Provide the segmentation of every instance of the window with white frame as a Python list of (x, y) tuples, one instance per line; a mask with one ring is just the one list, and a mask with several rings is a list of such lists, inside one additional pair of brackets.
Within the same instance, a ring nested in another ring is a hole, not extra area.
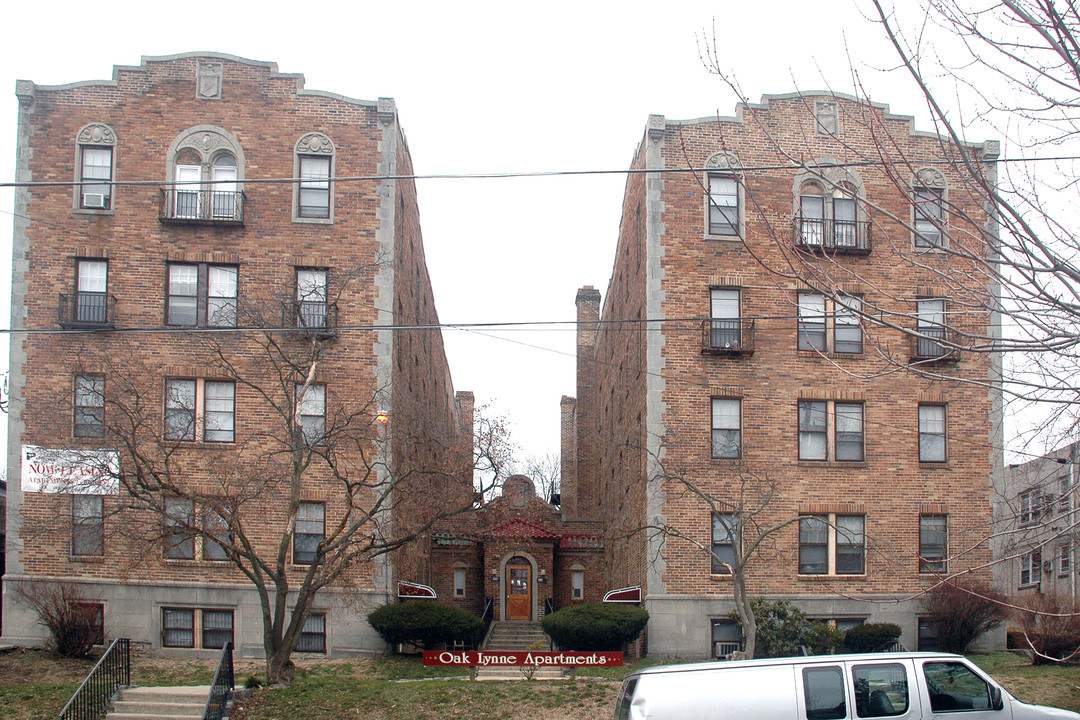
[(947, 461), (946, 444), (946, 409), (945, 405), (929, 404), (921, 404), (918, 409), (919, 443), (919, 462), (943, 462)]
[(948, 531), (948, 515), (930, 515), (920, 515), (919, 522), (919, 572), (924, 573), (947, 573)]
[(1026, 525), (1034, 523), (1040, 519), (1043, 508), (1043, 501), (1041, 488), (1033, 488), (1019, 493), (1019, 512), (1018, 517), (1020, 525)]
[(1057, 545), (1057, 566), (1058, 574), (1062, 576), (1066, 576), (1070, 574), (1072, 565), (1072, 549), (1070, 541)]
[(323, 268), (296, 268), (296, 298), (297, 304), (296, 319), (297, 327), (321, 329), (327, 327), (328, 311), (328, 271)]
[(941, 343), (947, 339), (948, 332), (945, 298), (924, 298), (917, 301), (916, 323), (917, 341), (916, 356), (920, 358), (937, 358), (948, 353), (948, 349)]
[(799, 522), (799, 574), (845, 575), (865, 573), (865, 515), (822, 514), (803, 517)]
[(737, 398), (712, 398), (712, 412), (711, 457), (717, 458), (735, 459), (741, 457), (741, 400)]
[(90, 124), (81, 129), (76, 138), (77, 145), (76, 162), (75, 208), (84, 211), (108, 211), (113, 209), (113, 182), (115, 170), (115, 150), (117, 142), (115, 134), (111, 128), (102, 124)]
[(711, 317), (710, 328), (710, 347), (720, 349), (739, 349), (743, 346), (742, 337), (742, 327), (740, 305), (740, 290), (735, 288), (711, 288), (710, 293)]
[(108, 281), (108, 262), (102, 259), (77, 259), (76, 264), (76, 290), (71, 317), (78, 323), (103, 325), (109, 322)]
[(295, 176), (299, 180), (294, 187), (293, 214), (294, 220), (310, 222), (332, 222), (334, 214), (334, 197), (333, 178), (335, 171), (336, 160), (335, 147), (330, 138), (320, 133), (308, 133), (300, 138), (295, 147)]
[(1072, 481), (1070, 475), (1059, 477), (1058, 482), (1059, 493), (1057, 506), (1059, 512), (1066, 513), (1070, 511), (1072, 507)]
[(293, 544), (293, 564), (306, 565), (314, 564), (318, 558), (318, 547), (325, 537), (325, 507), (324, 503), (306, 502), (301, 502), (298, 507)]
[(169, 378), (165, 380), (165, 436), (166, 440), (189, 441), (211, 442), (235, 442), (235, 383), (231, 381), (220, 381), (188, 378), (184, 379)]
[(736, 562), (735, 544), (738, 542), (739, 534), (736, 515), (732, 513), (713, 513), (712, 518), (711, 568), (711, 573), (717, 575), (731, 575)]
[(305, 442), (309, 445), (316, 445), (321, 444), (325, 441), (326, 425), (326, 386), (321, 384), (313, 384), (305, 386), (297, 383), (296, 389), (302, 435)]
[(571, 599), (575, 600), (579, 600), (583, 599), (584, 591), (584, 569), (576, 569), (571, 571)]
[(235, 266), (185, 263), (171, 263), (168, 268), (168, 285), (166, 299), (166, 324), (175, 326), (235, 327), (237, 322), (237, 302), (238, 270)]
[(96, 374), (82, 374), (74, 376), (73, 408), (73, 436), (77, 438), (102, 438), (105, 433), (105, 376)]
[(862, 403), (847, 403), (830, 401), (799, 401), (798, 406), (799, 440), (799, 459), (817, 461), (833, 459), (844, 462), (864, 461), (864, 408)]
[(165, 498), (165, 555), (167, 559), (182, 560), (195, 560), (195, 545), (194, 541), (195, 533), (193, 528), (194, 516), (194, 502), (188, 498)]
[(325, 653), (327, 645), (326, 620), (325, 614), (313, 613), (306, 620), (302, 629), (300, 639), (296, 648), (297, 652)]
[(712, 235), (734, 237), (739, 236), (740, 218), (739, 191), (737, 178), (730, 175), (708, 174), (708, 234)]
[(457, 563), (453, 569), (453, 593), (454, 597), (461, 598), (465, 597), (466, 591), (466, 569), (463, 563)]
[(201, 223), (234, 223), (243, 221), (243, 192), (242, 185), (245, 163), (243, 149), (238, 139), (223, 128), (206, 125), (189, 127), (174, 139), (169, 151), (167, 173), (171, 183), (168, 189), (166, 204), (163, 208), (163, 220), (195, 221)]
[(863, 353), (863, 335), (860, 314), (862, 310), (862, 299), (852, 295), (841, 295), (834, 298), (813, 292), (800, 292), (798, 296), (798, 322), (797, 349), (804, 350), (850, 354)]
[(72, 502), (72, 521), (71, 554), (76, 557), (95, 556), (103, 556), (104, 544), (104, 498), (100, 495), (73, 494), (71, 498)]
[(1042, 568), (1042, 558), (1041, 547), (1023, 555), (1019, 559), (1020, 566), (1019, 583), (1020, 587), (1025, 587), (1037, 585), (1041, 582)]
[(912, 194), (915, 237), (915, 248), (939, 248), (943, 246), (943, 234), (942, 230), (944, 218), (943, 207), (944, 192), (942, 188), (916, 187)]

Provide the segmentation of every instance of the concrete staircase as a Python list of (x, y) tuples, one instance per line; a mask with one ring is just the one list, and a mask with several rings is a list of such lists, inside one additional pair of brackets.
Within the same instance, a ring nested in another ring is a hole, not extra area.
[[(539, 623), (524, 621), (497, 621), (492, 624), (490, 632), (481, 649), (485, 652), (524, 652), (540, 643), (543, 647), (543, 651), (550, 651), (552, 642), (544, 633)], [(527, 668), (512, 666), (492, 666), (479, 668), (476, 676), (478, 680), (562, 679), (566, 676), (562, 667)]]
[(210, 692), (210, 686), (190, 686), (186, 687), (132, 687), (121, 689), (119, 697), (106, 716), (106, 720), (202, 720), (204, 708)]

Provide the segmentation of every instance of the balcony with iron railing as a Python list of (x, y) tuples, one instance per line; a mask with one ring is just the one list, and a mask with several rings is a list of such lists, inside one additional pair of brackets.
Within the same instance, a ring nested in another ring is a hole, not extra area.
[(78, 292), (70, 294), (59, 294), (58, 322), (61, 327), (69, 329), (74, 328), (110, 328), (114, 326), (116, 298), (106, 293), (100, 292)]
[(931, 363), (956, 363), (960, 361), (960, 351), (956, 346), (958, 342), (958, 334), (950, 328), (939, 326), (917, 328), (909, 337), (912, 362)]
[(313, 301), (293, 301), (286, 304), (283, 315), (283, 327), (294, 327), (298, 333), (318, 339), (331, 339), (336, 337), (338, 333), (338, 308), (336, 303)]
[(755, 321), (750, 319), (710, 319), (702, 322), (702, 353), (717, 355), (750, 355), (754, 353), (755, 347)]
[(164, 186), (160, 190), (159, 205), (159, 221), (164, 224), (188, 225), (193, 224), (203, 225), (244, 226), (245, 195), (243, 191), (190, 190)]
[(866, 255), (871, 253), (870, 223), (865, 221), (813, 218), (797, 215), (793, 221), (793, 237), (795, 245), (802, 249), (813, 252), (827, 252), (837, 254)]

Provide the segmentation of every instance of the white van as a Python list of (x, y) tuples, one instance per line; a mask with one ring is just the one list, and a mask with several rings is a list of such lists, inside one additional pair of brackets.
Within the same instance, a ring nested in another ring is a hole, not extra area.
[(960, 655), (934, 653), (881, 653), (871, 654), (815, 656), (657, 666), (637, 671), (624, 679), (614, 714), (615, 720), (834, 720), (871, 718), (977, 720), (1080, 719), (1080, 714), (1060, 709), (1026, 704), (1013, 697), (972, 663)]

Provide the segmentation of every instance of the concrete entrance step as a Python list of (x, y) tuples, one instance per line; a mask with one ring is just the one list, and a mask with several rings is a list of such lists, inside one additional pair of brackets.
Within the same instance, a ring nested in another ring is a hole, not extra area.
[(109, 712), (106, 716), (106, 720), (201, 720), (206, 702), (210, 692), (210, 686), (182, 686), (178, 687), (131, 687), (122, 689), (118, 700), (114, 702)]
[(476, 680), (562, 680), (568, 677), (563, 668), (558, 667), (528, 668), (513, 666), (492, 666), (477, 669)]

